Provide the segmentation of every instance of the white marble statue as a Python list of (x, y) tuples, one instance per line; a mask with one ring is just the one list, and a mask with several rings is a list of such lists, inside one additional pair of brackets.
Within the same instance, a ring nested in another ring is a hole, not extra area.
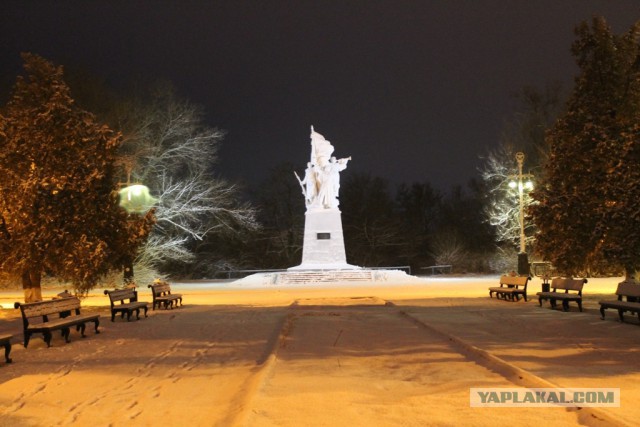
[(305, 171), (304, 179), (300, 179), (297, 173), (294, 172), (301, 186), (302, 190), (302, 194), (304, 195), (306, 204), (307, 206), (313, 203), (317, 196), (318, 192), (318, 185), (315, 168), (311, 162), (309, 162)]
[(351, 158), (337, 160), (335, 157), (331, 157), (327, 165), (322, 169), (323, 179), (319, 196), (321, 205), (325, 208), (337, 208), (339, 204), (338, 200), (340, 183), (340, 171), (345, 170), (347, 166), (347, 163)]
[(339, 204), (338, 200), (340, 184), (340, 172), (346, 169), (347, 163), (351, 158), (336, 159), (332, 154), (335, 148), (323, 136), (315, 131), (312, 125), (311, 130), (311, 158), (305, 171), (304, 179), (302, 179), (294, 172), (301, 186), (307, 208), (318, 208), (331, 209), (338, 208)]
[(318, 166), (323, 167), (327, 164), (334, 150), (334, 148), (329, 141), (324, 138), (324, 136), (314, 131), (313, 125), (311, 127), (311, 163)]

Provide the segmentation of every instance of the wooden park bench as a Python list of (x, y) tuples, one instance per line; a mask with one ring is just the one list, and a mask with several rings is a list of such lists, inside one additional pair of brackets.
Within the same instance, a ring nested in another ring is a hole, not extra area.
[(144, 309), (144, 316), (147, 317), (148, 303), (139, 301), (137, 291), (132, 286), (127, 288), (112, 290), (105, 290), (104, 294), (109, 296), (111, 311), (111, 321), (113, 322), (117, 313), (121, 313), (121, 318), (124, 318), (125, 314), (127, 315), (127, 321), (129, 321), (134, 311), (138, 320), (140, 319), (140, 310)]
[(0, 334), (0, 346), (4, 346), (5, 352), (5, 357), (6, 363), (11, 363), (12, 361), (13, 360), (9, 357), (11, 350), (11, 340), (13, 336), (9, 334)]
[(523, 276), (502, 275), (500, 279), (500, 287), (490, 287), (489, 290), (490, 298), (495, 293), (497, 298), (502, 298), (506, 300), (519, 300), (520, 296), (523, 296), (525, 301), (527, 301), (527, 284), (531, 277)]
[(182, 294), (172, 294), (170, 286), (168, 283), (159, 281), (147, 286), (152, 290), (153, 301), (152, 305), (152, 309), (155, 310), (156, 304), (159, 308), (163, 304), (166, 310), (169, 306), (172, 310), (175, 302), (176, 308), (178, 304), (182, 305)]
[(78, 331), (80, 331), (83, 338), (85, 337), (85, 324), (93, 321), (96, 335), (98, 334), (99, 318), (99, 314), (80, 314), (80, 300), (76, 297), (69, 297), (44, 301), (28, 303), (21, 303), (17, 302), (14, 304), (15, 308), (20, 308), (22, 316), (24, 331), (24, 347), (27, 347), (32, 334), (37, 333), (42, 333), (47, 346), (50, 347), (51, 340), (52, 336), (51, 332), (55, 330), (60, 330), (67, 343), (70, 342), (69, 336), (70, 332), (70, 328), (75, 326)]
[(616, 292), (618, 300), (607, 300), (599, 302), (601, 317), (604, 321), (605, 315), (605, 310), (609, 308), (618, 310), (619, 317), (621, 322), (624, 322), (624, 312), (628, 311), (632, 313), (637, 313), (640, 321), (640, 284), (632, 281), (626, 281), (619, 283)]
[(538, 292), (539, 305), (542, 306), (542, 301), (548, 299), (552, 308), (556, 308), (556, 301), (560, 300), (562, 303), (563, 311), (568, 311), (568, 305), (570, 301), (575, 301), (578, 305), (580, 311), (582, 312), (582, 290), (584, 285), (588, 279), (557, 278), (553, 278), (550, 285), (550, 291)]

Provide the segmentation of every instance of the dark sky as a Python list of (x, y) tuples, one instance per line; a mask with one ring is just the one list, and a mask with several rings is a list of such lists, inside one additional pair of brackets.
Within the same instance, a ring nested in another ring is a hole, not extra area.
[(85, 68), (116, 82), (135, 76), (173, 81), (181, 95), (205, 107), (209, 124), (227, 130), (218, 169), (223, 177), (255, 184), (283, 160), (293, 162), (302, 171), (308, 158), (310, 124), (334, 144), (337, 157), (353, 156), (348, 171), (366, 172), (389, 179), (392, 183), (421, 181), (446, 190), (477, 175), (479, 157), (498, 142), (502, 125), (516, 105), (512, 94), (526, 85), (542, 86), (547, 82), (560, 79), (569, 87), (576, 70), (570, 51), (575, 25), (597, 14), (603, 15), (617, 34), (627, 30), (640, 16), (640, 0), (448, 0), (226, 1), (47, 1), (4, 1), (0, 6), (0, 81), (12, 81), (21, 70), (20, 52), (31, 51), (59, 64)]

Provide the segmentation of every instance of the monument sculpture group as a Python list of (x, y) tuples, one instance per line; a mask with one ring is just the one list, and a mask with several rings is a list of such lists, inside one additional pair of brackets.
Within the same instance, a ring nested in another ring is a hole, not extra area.
[(313, 126), (311, 128), (311, 158), (307, 165), (305, 172), (304, 179), (300, 179), (297, 173), (294, 172), (301, 186), (303, 195), (304, 195), (307, 209), (315, 209), (319, 208), (330, 209), (337, 208), (339, 204), (338, 198), (340, 183), (340, 172), (346, 169), (347, 163), (352, 157), (337, 160), (332, 154), (335, 148), (322, 135), (314, 131)]
[(341, 218), (339, 205), (340, 172), (346, 169), (347, 164), (351, 157), (338, 159), (332, 155), (334, 151), (333, 145), (320, 134), (314, 130), (312, 125), (311, 130), (311, 155), (302, 179), (294, 172), (300, 184), (306, 205), (304, 238), (302, 262), (299, 266), (293, 267), (288, 270), (328, 270), (357, 269), (357, 267), (347, 264), (346, 259)]

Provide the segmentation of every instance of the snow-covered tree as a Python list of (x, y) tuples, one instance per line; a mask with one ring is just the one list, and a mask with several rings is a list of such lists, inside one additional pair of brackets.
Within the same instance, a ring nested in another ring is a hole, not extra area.
[[(517, 246), (520, 236), (519, 203), (519, 188), (512, 185), (517, 180), (518, 168), (516, 152), (525, 153), (523, 174), (535, 171), (546, 158), (549, 151), (544, 140), (545, 134), (561, 110), (561, 86), (557, 83), (549, 83), (541, 90), (528, 86), (523, 88), (516, 97), (519, 102), (519, 109), (504, 125), (500, 144), (486, 155), (480, 172), (487, 191), (484, 212), (487, 221), (495, 228), (497, 243)], [(525, 229), (526, 243), (529, 248), (534, 241), (535, 225), (530, 221), (525, 219)], [(528, 189), (523, 190), (523, 203), (525, 210), (532, 202)], [(537, 178), (534, 172), (533, 181)]]
[[(240, 201), (237, 187), (215, 176), (213, 167), (217, 160), (217, 153), (224, 135), (223, 131), (205, 126), (202, 111), (190, 102), (178, 100), (171, 90), (165, 88), (152, 94), (151, 103), (147, 100), (140, 102), (134, 101), (120, 105), (117, 111), (117, 125), (125, 137), (120, 152), (120, 160), (130, 182), (139, 182), (149, 187), (152, 195), (157, 198), (156, 209), (157, 223), (137, 259), (138, 263), (166, 271), (179, 265), (193, 263), (198, 255), (195, 249), (209, 233), (235, 233), (238, 228), (256, 228), (254, 209)], [(210, 259), (211, 266), (221, 260)]]
[(40, 281), (44, 272), (72, 282), (78, 290), (87, 290), (94, 286), (100, 277), (112, 269), (121, 268), (126, 259), (135, 253), (146, 237), (153, 223), (153, 211), (141, 218), (131, 218), (119, 207), (114, 175), (117, 151), (121, 141), (120, 136), (98, 122), (94, 115), (77, 107), (63, 78), (63, 69), (36, 55), (23, 54), (25, 75), (18, 78), (8, 103), (0, 117), (0, 208), (2, 237), (0, 241), (0, 267), (5, 271), (21, 277), (26, 301), (41, 300)]
[[(519, 214), (520, 210), (519, 189), (512, 184), (517, 181), (518, 168), (516, 157), (516, 153), (511, 145), (503, 144), (488, 154), (485, 160), (484, 168), (481, 173), (483, 179), (487, 185), (488, 193), (488, 202), (483, 209), (487, 220), (496, 229), (496, 238), (498, 243), (507, 243), (516, 247), (520, 238), (520, 225)], [(525, 222), (526, 227), (525, 232), (527, 246), (533, 239), (531, 231), (531, 222)], [(523, 203), (525, 207), (531, 205), (531, 199), (528, 191), (523, 191)]]
[(584, 271), (601, 262), (622, 268), (631, 276), (640, 266), (640, 21), (623, 35), (614, 35), (603, 17), (595, 17), (591, 24), (583, 23), (576, 28), (577, 39), (571, 48), (580, 70), (566, 112), (557, 122), (547, 139), (551, 151), (538, 186), (532, 196), (538, 202), (529, 209), (537, 226), (537, 250), (564, 272), (573, 274)]

